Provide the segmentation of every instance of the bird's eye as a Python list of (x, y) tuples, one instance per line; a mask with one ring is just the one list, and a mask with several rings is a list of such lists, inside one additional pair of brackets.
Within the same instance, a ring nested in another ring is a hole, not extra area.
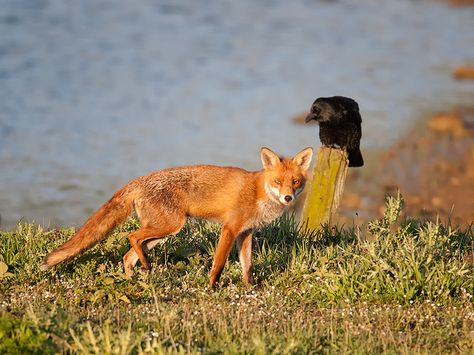
[(298, 179), (294, 179), (293, 182), (294, 185), (296, 185), (300, 184), (300, 180)]
[(275, 179), (274, 182), (275, 184), (280, 185), (281, 185), (281, 181), (277, 179)]

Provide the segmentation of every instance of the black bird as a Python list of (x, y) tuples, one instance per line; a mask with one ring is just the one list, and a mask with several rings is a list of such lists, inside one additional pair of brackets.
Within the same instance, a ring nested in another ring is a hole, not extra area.
[(359, 106), (353, 99), (341, 96), (334, 96), (332, 97), (322, 97), (315, 100), (305, 121), (316, 120), (320, 127), (319, 136), (322, 144), (331, 147), (338, 147), (348, 150), (349, 167), (361, 167), (364, 163), (360, 149), (361, 129), (361, 124), (362, 120), (359, 111)]

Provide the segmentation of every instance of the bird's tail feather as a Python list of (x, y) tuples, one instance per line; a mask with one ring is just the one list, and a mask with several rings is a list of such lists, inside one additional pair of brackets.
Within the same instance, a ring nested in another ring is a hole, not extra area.
[(356, 150), (348, 150), (349, 167), (360, 167), (364, 165), (364, 163), (362, 155), (360, 150), (358, 149)]

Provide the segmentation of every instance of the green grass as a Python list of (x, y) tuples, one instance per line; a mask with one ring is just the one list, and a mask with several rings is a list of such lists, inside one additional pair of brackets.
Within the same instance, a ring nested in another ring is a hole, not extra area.
[(138, 227), (135, 220), (130, 220), (119, 228), (104, 242), (73, 261), (45, 273), (39, 272), (39, 266), (46, 253), (72, 236), (75, 230), (45, 230), (32, 224), (21, 224), (12, 232), (0, 232), (0, 353), (89, 353), (93, 354), (164, 353), (353, 353), (474, 353), (474, 268), (473, 264), (474, 240), (472, 228), (462, 230), (436, 223), (412, 219), (396, 222), (403, 205), (401, 198), (388, 198), (385, 216), (361, 228), (327, 228), (314, 235), (302, 235), (287, 216), (254, 235), (254, 269), (257, 286), (249, 289), (242, 284), (237, 255), (233, 250), (216, 291), (207, 290), (208, 275), (219, 230), (219, 226), (191, 220), (184, 230), (151, 253), (152, 273), (127, 279), (122, 272), (122, 255), (130, 248), (125, 235)]

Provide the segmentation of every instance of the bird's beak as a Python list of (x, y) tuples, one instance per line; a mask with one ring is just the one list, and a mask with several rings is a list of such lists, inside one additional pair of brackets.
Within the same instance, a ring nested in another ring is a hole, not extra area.
[(313, 113), (309, 113), (306, 117), (305, 119), (305, 123), (307, 123), (312, 120), (315, 119), (316, 119), (314, 114)]

